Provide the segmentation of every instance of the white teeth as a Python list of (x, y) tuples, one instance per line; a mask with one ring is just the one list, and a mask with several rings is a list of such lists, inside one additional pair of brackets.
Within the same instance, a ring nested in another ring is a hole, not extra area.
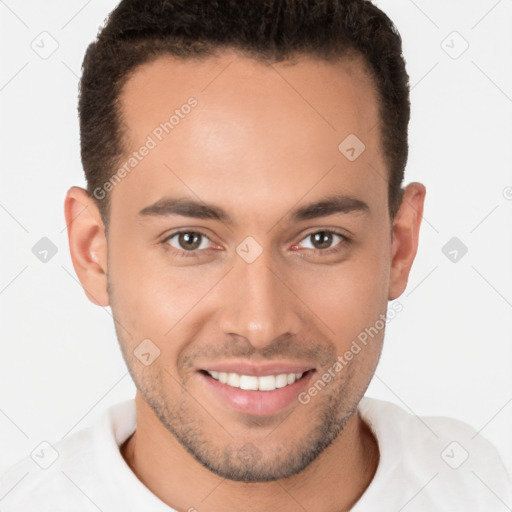
[(227, 380), (227, 384), (234, 387), (241, 387), (241, 376), (235, 373), (228, 373)]
[(276, 380), (274, 375), (267, 375), (269, 376), (264, 376), (258, 377), (259, 383), (259, 388), (257, 389), (264, 391), (273, 390), (276, 388), (275, 383)]
[(271, 391), (294, 383), (294, 382), (302, 377), (303, 373), (294, 373), (274, 375), (256, 376), (243, 375), (235, 373), (231, 373), (214, 371), (208, 371), (209, 375), (220, 382), (236, 388), (247, 390)]
[[(286, 374), (281, 374), (276, 376), (276, 388), (280, 388), (285, 387), (288, 383), (288, 375)], [(293, 374), (289, 374), (293, 377), (293, 378), (295, 382), (295, 375)]]
[[(239, 377), (239, 386), (233, 386), (236, 387), (240, 387), (240, 389), (247, 390), (258, 390), (259, 386), (259, 378), (256, 376), (252, 376), (242, 375), (240, 376)], [(239, 376), (236, 374), (231, 374), (229, 375), (234, 375)], [(228, 384), (232, 385), (229, 381)]]

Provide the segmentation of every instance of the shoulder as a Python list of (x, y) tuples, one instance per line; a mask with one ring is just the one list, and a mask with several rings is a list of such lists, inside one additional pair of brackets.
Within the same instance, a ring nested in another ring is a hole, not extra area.
[[(435, 447), (448, 448), (450, 444), (454, 442), (460, 444), (459, 453), (455, 446), (450, 447), (461, 456), (463, 447), (467, 452), (468, 458), (472, 455), (479, 460), (482, 455), (486, 460), (493, 459), (501, 464), (501, 459), (495, 447), (473, 427), (462, 421), (454, 418), (439, 416), (420, 416), (413, 411), (384, 400), (367, 397), (363, 397), (358, 408), (361, 416), (379, 438), (380, 436), (386, 444), (393, 443), (398, 447), (414, 446), (421, 453)], [(462, 457), (457, 457), (457, 462), (463, 464)], [(453, 460), (451, 466), (457, 465)]]
[[(419, 416), (412, 411), (386, 401), (365, 397), (361, 401), (358, 409), (361, 417), (373, 432), (378, 442), (381, 459), (374, 480), (368, 489), (370, 496), (374, 491), (383, 492), (383, 488), (394, 489), (400, 503), (404, 504), (412, 498), (418, 510), (427, 510), (432, 506), (438, 510), (461, 510), (465, 507), (480, 511), (502, 510), (505, 502), (509, 508), (512, 503), (512, 484), (501, 458), (494, 445), (467, 423), (453, 418), (434, 416)], [(410, 510), (415, 510), (411, 503)]]
[(131, 400), (115, 405), (104, 411), (96, 423), (65, 438), (54, 442), (43, 441), (28, 455), (9, 468), (0, 478), (0, 497), (2, 497), (2, 512), (27, 511), (39, 512), (61, 510), (73, 503), (75, 510), (88, 510), (91, 506), (91, 496), (97, 491), (98, 476), (103, 470), (100, 458), (108, 465), (109, 458), (118, 452), (118, 444), (123, 437), (128, 437), (135, 426), (134, 406)]
[[(7, 470), (0, 478), (0, 496), (2, 496), (2, 510), (6, 512), (17, 510), (36, 510), (47, 511), (46, 504), (60, 505), (59, 501), (68, 499), (70, 494), (78, 492), (78, 488), (73, 491), (73, 475), (78, 467), (82, 467), (84, 472), (89, 471), (93, 463), (92, 450), (94, 433), (92, 427), (73, 434), (68, 438), (52, 443), (45, 441), (41, 443), (27, 456), (19, 461)], [(80, 500), (80, 496), (74, 498)]]

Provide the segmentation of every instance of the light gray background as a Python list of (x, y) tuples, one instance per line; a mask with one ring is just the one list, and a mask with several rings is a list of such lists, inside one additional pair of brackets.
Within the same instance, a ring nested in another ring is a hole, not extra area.
[[(419, 251), (406, 292), (400, 299), (404, 309), (388, 326), (382, 359), (367, 394), (394, 402), (419, 415), (446, 415), (468, 422), (498, 447), (512, 473), (512, 179), (510, 146), (512, 141), (511, 0), (450, 1), (438, 0), (382, 0), (377, 4), (391, 16), (401, 33), (412, 86), (412, 119), (410, 129), (410, 157), (405, 181), (423, 181), (428, 191)], [(1, 340), (0, 373), (0, 471), (32, 451), (42, 440), (53, 442), (92, 423), (109, 404), (134, 396), (134, 388), (121, 357), (109, 308), (99, 308), (88, 301), (76, 277), (69, 256), (62, 202), (70, 185), (85, 186), (79, 155), (79, 136), (76, 110), (77, 84), (84, 51), (116, 1), (108, 0), (36, 1), (0, 0), (1, 65), (0, 69), (1, 145), (0, 223), (2, 231), (0, 289)], [(44, 264), (31, 251), (40, 238), (49, 237), (59, 252)], [(441, 250), (455, 236), (469, 249), (454, 263)], [(59, 44), (52, 56), (44, 54)]]

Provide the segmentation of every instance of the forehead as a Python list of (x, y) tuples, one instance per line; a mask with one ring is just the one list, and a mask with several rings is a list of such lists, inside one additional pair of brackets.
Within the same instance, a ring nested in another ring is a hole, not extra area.
[[(179, 192), (214, 199), (215, 194), (223, 195), (224, 205), (228, 200), (222, 187), (229, 187), (232, 193), (261, 201), (279, 195), (283, 202), (297, 202), (307, 191), (320, 188), (322, 194), (334, 188), (354, 197), (366, 190), (366, 195), (382, 193), (386, 173), (380, 150), (378, 102), (374, 86), (360, 61), (353, 59), (330, 63), (310, 58), (271, 64), (257, 61), (232, 52), (226, 52), (215, 57), (199, 60), (180, 60), (170, 57), (161, 57), (136, 69), (124, 87), (120, 99), (123, 120), (126, 130), (126, 154), (121, 164), (126, 163), (131, 153), (150, 143), (152, 148), (130, 168), (129, 176), (113, 191), (113, 201), (122, 189), (126, 198), (140, 206), (156, 201), (168, 192), (180, 188)], [(345, 139), (364, 152), (354, 161), (339, 149)]]
[[(130, 129), (147, 131), (191, 95), (199, 99), (203, 107), (199, 109), (204, 115), (207, 108), (213, 110), (217, 115), (220, 108), (235, 121), (268, 121), (268, 115), (273, 116), (275, 128), (280, 128), (283, 122), (289, 124), (298, 119), (309, 121), (342, 133), (348, 128), (363, 132), (367, 123), (377, 122), (377, 97), (373, 82), (367, 73), (362, 59), (354, 56), (334, 63), (307, 57), (297, 57), (293, 60), (276, 63), (264, 62), (243, 56), (233, 51), (226, 51), (214, 57), (201, 59), (179, 59), (168, 56), (162, 56), (135, 69), (123, 88), (120, 100), (124, 117)], [(295, 116), (291, 115), (290, 109), (295, 110)]]

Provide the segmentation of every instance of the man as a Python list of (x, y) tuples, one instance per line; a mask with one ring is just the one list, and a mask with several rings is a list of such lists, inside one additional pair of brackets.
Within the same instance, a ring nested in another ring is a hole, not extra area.
[[(2, 510), (202, 511), (408, 511), (503, 510), (512, 505), (511, 485), (496, 449), (466, 424), (446, 418), (418, 418), (389, 403), (363, 397), (381, 355), (388, 303), (403, 294), (417, 249), (426, 188), (417, 182), (401, 188), (408, 150), (409, 90), (399, 35), (389, 19), (367, 0), (229, 2), (123, 0), (85, 54), (79, 104), (82, 156), (89, 189), (72, 187), (66, 196), (65, 211), (73, 265), (89, 299), (99, 306), (111, 306), (123, 355), (137, 388), (136, 398), (109, 409), (96, 427), (82, 431), (55, 445), (60, 458), (50, 467), (20, 479), (32, 462), (28, 459), (14, 466), (1, 480)], [(387, 316), (400, 308), (396, 301)]]

